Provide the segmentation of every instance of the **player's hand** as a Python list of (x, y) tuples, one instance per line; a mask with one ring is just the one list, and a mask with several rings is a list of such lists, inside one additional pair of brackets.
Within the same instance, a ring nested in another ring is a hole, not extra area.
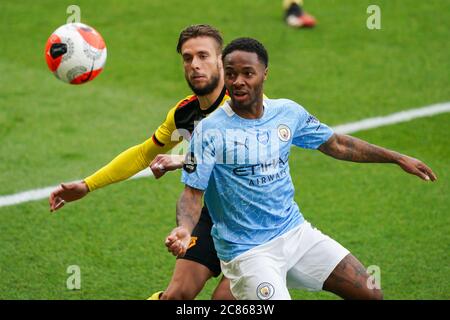
[(398, 161), (399, 166), (405, 171), (409, 173), (417, 176), (424, 180), (429, 181), (434, 181), (438, 178), (437, 177), (434, 173), (429, 167), (419, 160), (416, 159), (408, 156), (402, 156)]
[(188, 248), (190, 242), (191, 236), (189, 231), (184, 227), (180, 226), (172, 230), (172, 232), (167, 236), (165, 240), (165, 244), (169, 251), (175, 256), (180, 257), (184, 256)]
[(171, 171), (182, 168), (184, 161), (184, 157), (185, 156), (181, 155), (158, 154), (154, 159), (149, 166), (153, 173), (156, 179), (158, 179), (164, 175), (167, 171)]
[(84, 181), (81, 182), (64, 184), (63, 183), (56, 189), (52, 192), (49, 198), (50, 212), (55, 211), (63, 207), (65, 203), (77, 200), (83, 198), (89, 191), (88, 187)]

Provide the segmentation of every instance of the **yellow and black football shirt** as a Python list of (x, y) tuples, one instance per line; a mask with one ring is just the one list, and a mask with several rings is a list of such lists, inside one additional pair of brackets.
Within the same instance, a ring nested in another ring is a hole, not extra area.
[(152, 162), (156, 155), (165, 153), (182, 141), (175, 139), (173, 133), (177, 130), (185, 129), (192, 134), (195, 123), (201, 120), (214, 111), (226, 101), (230, 99), (224, 86), (221, 93), (214, 103), (206, 110), (201, 109), (197, 95), (190, 95), (180, 101), (169, 111), (165, 120), (154, 133), (151, 138), (140, 144), (130, 148), (120, 154), (105, 166), (90, 176), (84, 179), (90, 191), (98, 189), (107, 185), (127, 179), (144, 169)]

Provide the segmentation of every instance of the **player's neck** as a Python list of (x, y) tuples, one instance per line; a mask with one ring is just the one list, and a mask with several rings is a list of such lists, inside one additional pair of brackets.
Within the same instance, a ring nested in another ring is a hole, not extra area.
[(200, 104), (200, 108), (203, 110), (207, 110), (208, 109), (214, 104), (221, 94), (224, 86), (224, 81), (220, 80), (216, 88), (210, 93), (206, 95), (200, 96), (198, 96), (198, 100)]
[(254, 103), (248, 106), (240, 106), (236, 104), (231, 101), (230, 106), (235, 113), (240, 117), (246, 119), (258, 119), (262, 117), (264, 113), (263, 99), (262, 97), (259, 99)]

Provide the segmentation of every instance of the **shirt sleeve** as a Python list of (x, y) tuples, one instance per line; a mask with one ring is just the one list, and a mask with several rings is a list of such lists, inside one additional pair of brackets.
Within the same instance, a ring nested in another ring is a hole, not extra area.
[(174, 113), (179, 103), (169, 111), (165, 120), (158, 128), (151, 138), (140, 144), (132, 147), (122, 152), (106, 165), (91, 175), (84, 179), (90, 191), (92, 191), (117, 182), (125, 180), (147, 168), (156, 156), (156, 155), (165, 153), (179, 143), (179, 140), (172, 139), (172, 133), (176, 130), (174, 118)]
[(308, 149), (317, 149), (324, 143), (332, 136), (334, 132), (330, 127), (325, 124), (320, 122), (317, 118), (312, 115), (301, 106), (297, 105), (300, 110), (297, 128), (294, 133), (292, 143), (297, 146)]
[(148, 167), (155, 157), (156, 155), (165, 153), (173, 147), (173, 144), (168, 144), (161, 146), (155, 143), (153, 137), (140, 144), (132, 147), (121, 153), (105, 166), (86, 178), (84, 180), (90, 191), (92, 191), (117, 182), (122, 181), (127, 179)]
[(216, 163), (216, 159), (214, 143), (214, 136), (208, 134), (203, 129), (202, 131), (200, 125), (194, 130), (189, 147), (189, 151), (186, 155), (185, 163), (183, 167), (182, 177), (181, 181), (186, 185), (203, 191), (207, 188), (210, 177)]

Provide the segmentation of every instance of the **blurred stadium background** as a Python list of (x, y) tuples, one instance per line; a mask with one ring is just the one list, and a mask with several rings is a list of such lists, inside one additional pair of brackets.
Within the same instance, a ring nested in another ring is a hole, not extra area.
[[(165, 117), (167, 110), (179, 99), (190, 93), (183, 76), (181, 61), (175, 50), (178, 34), (185, 26), (196, 23), (210, 23), (222, 31), (227, 42), (238, 36), (252, 36), (263, 42), (270, 53), (270, 71), (265, 93), (271, 97), (287, 97), (297, 101), (327, 124), (335, 125), (450, 100), (450, 2), (437, 0), (334, 0), (306, 1), (306, 9), (318, 18), (318, 26), (312, 30), (293, 30), (282, 23), (281, 0), (227, 1), (196, 0), (192, 1), (170, 0), (94, 1), (2, 0), (0, 8), (0, 196), (83, 178), (105, 164), (121, 151), (148, 138)], [(339, 162), (312, 151), (294, 150), (291, 157), (291, 168), (296, 190), (296, 198), (307, 219), (348, 248), (367, 266), (376, 264), (381, 270), (381, 282), (387, 299), (450, 299), (449, 133), (450, 113), (360, 132), (356, 136), (419, 158), (431, 166), (440, 179), (434, 184), (425, 183), (391, 165), (367, 165)], [(56, 214), (49, 214), (47, 199), (0, 208), (0, 299), (143, 299), (168, 285), (175, 259), (166, 252), (162, 241), (175, 224), (175, 202), (182, 189), (177, 171), (157, 183), (151, 178), (133, 180), (96, 191), (82, 201), (68, 205)], [(67, 20), (66, 7), (76, 3), (81, 9), (81, 21), (94, 27), (104, 36), (108, 50), (108, 58), (104, 72), (91, 83), (73, 87), (58, 81), (47, 69), (43, 52), (47, 37)], [(366, 9), (371, 3), (381, 7), (381, 30), (368, 30)], [(67, 269), (71, 264), (81, 267), (81, 290), (66, 289)], [(291, 291), (295, 299), (337, 299), (332, 294)], [(217, 281), (212, 280), (197, 298), (208, 300)]]

